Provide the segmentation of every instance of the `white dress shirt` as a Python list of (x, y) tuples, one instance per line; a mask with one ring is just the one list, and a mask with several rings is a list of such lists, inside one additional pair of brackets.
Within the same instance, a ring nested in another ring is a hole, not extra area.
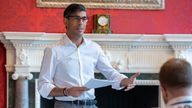
[(167, 108), (192, 108), (192, 96), (180, 96), (182, 97), (178, 97), (171, 100), (167, 103)]
[[(126, 76), (121, 74), (114, 69), (103, 52), (100, 46), (94, 42), (91, 41), (84, 38), (83, 39), (84, 41), (78, 48), (66, 35), (62, 40), (63, 43), (60, 45), (51, 47), (47, 47), (44, 52), (44, 55), (41, 67), (38, 83), (38, 90), (41, 96), (48, 99), (52, 99), (52, 97), (48, 97), (49, 94), (54, 87), (66, 88), (82, 86), (89, 80), (94, 77), (94, 73), (95, 69), (96, 69), (102, 73), (108, 80), (112, 80), (116, 81), (112, 87), (112, 88), (117, 89), (121, 89), (120, 86), (120, 81), (124, 78), (126, 78)], [(75, 100), (80, 99), (78, 100), (89, 99), (94, 99), (95, 97), (94, 93), (94, 89), (90, 89), (92, 90), (87, 91), (80, 96), (79, 97), (65, 96), (56, 97), (55, 96), (56, 100), (68, 101)]]

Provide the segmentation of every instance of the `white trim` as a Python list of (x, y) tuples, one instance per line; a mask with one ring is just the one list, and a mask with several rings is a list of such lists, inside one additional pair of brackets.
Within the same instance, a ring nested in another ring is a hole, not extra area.
[(159, 86), (160, 85), (158, 80), (136, 80), (136, 85), (143, 86), (151, 86), (155, 85)]
[(40, 95), (38, 91), (38, 79), (35, 79), (35, 108), (40, 108), (40, 103), (41, 105), (40, 100)]

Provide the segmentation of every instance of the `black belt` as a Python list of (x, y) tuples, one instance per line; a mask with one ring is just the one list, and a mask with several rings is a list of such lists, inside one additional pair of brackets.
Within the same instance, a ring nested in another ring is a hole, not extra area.
[[(93, 105), (97, 104), (97, 101), (95, 100), (75, 100), (73, 101), (61, 101), (64, 102), (69, 103), (77, 105)], [(58, 101), (58, 100), (57, 99), (57, 101)]]

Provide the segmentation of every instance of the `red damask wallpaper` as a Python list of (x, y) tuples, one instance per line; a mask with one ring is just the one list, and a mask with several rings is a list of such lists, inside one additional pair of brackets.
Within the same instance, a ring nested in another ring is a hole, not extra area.
[[(165, 0), (165, 10), (130, 10), (100, 9), (88, 9), (89, 19), (86, 31), (88, 33), (92, 33), (93, 29), (93, 15), (100, 13), (110, 14), (111, 18), (111, 29), (112, 33), (116, 33), (137, 34), (153, 34), (176, 33), (192, 33), (192, 0)], [(36, 8), (36, 0), (0, 0), (0, 31), (21, 31), (44, 32), (65, 32), (65, 28), (63, 22), (63, 10), (65, 9), (59, 8)]]
[[(111, 29), (112, 33), (121, 34), (166, 34), (170, 33), (177, 34), (192, 34), (192, 0), (165, 0), (165, 4), (166, 8), (165, 10), (131, 10), (99, 9), (88, 9), (89, 20), (87, 26), (86, 33), (92, 33), (93, 29), (93, 15), (96, 14), (102, 13), (106, 14), (110, 14), (111, 18)], [(36, 8), (36, 0), (0, 0), (0, 32), (5, 31), (12, 31), (35, 32), (51, 32), (60, 33), (66, 31), (63, 22), (63, 10), (65, 9), (59, 8)], [(0, 102), (0, 108), (5, 108), (6, 94), (5, 90), (6, 88), (6, 74), (4, 66), (5, 62), (5, 50), (2, 44), (0, 42)]]

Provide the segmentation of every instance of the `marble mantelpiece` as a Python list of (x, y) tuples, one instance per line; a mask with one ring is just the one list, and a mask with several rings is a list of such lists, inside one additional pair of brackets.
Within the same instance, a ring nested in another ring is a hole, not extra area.
[[(160, 34), (156, 35), (150, 34), (151, 35), (145, 34), (85, 34), (85, 37), (96, 42), (101, 45), (101, 46), (114, 68), (116, 68), (119, 72), (128, 73), (140, 72), (143, 74), (158, 74), (159, 69), (162, 64), (168, 59), (174, 57), (179, 58), (183, 58), (187, 60), (191, 63), (192, 61), (192, 34)], [(32, 72), (39, 72), (42, 58), (43, 56), (43, 51), (45, 47), (52, 45), (60, 44), (61, 41), (59, 41), (63, 36), (65, 34), (57, 33), (31, 32), (0, 32), (0, 39), (2, 43), (3, 43), (6, 49), (6, 57), (7, 61), (6, 64), (6, 68), (7, 74), (14, 72), (12, 75), (12, 79), (16, 81), (16, 91), (19, 96), (15, 96), (15, 103), (20, 103), (15, 108), (29, 108), (28, 97), (28, 80), (34, 79)], [(142, 79), (137, 81), (137, 85), (160, 85), (156, 78), (153, 80), (149, 79), (144, 80)], [(36, 102), (36, 108), (38, 108), (38, 101)], [(162, 107), (163, 105), (162, 100), (160, 103)], [(38, 96), (37, 96), (36, 100), (38, 100)]]

